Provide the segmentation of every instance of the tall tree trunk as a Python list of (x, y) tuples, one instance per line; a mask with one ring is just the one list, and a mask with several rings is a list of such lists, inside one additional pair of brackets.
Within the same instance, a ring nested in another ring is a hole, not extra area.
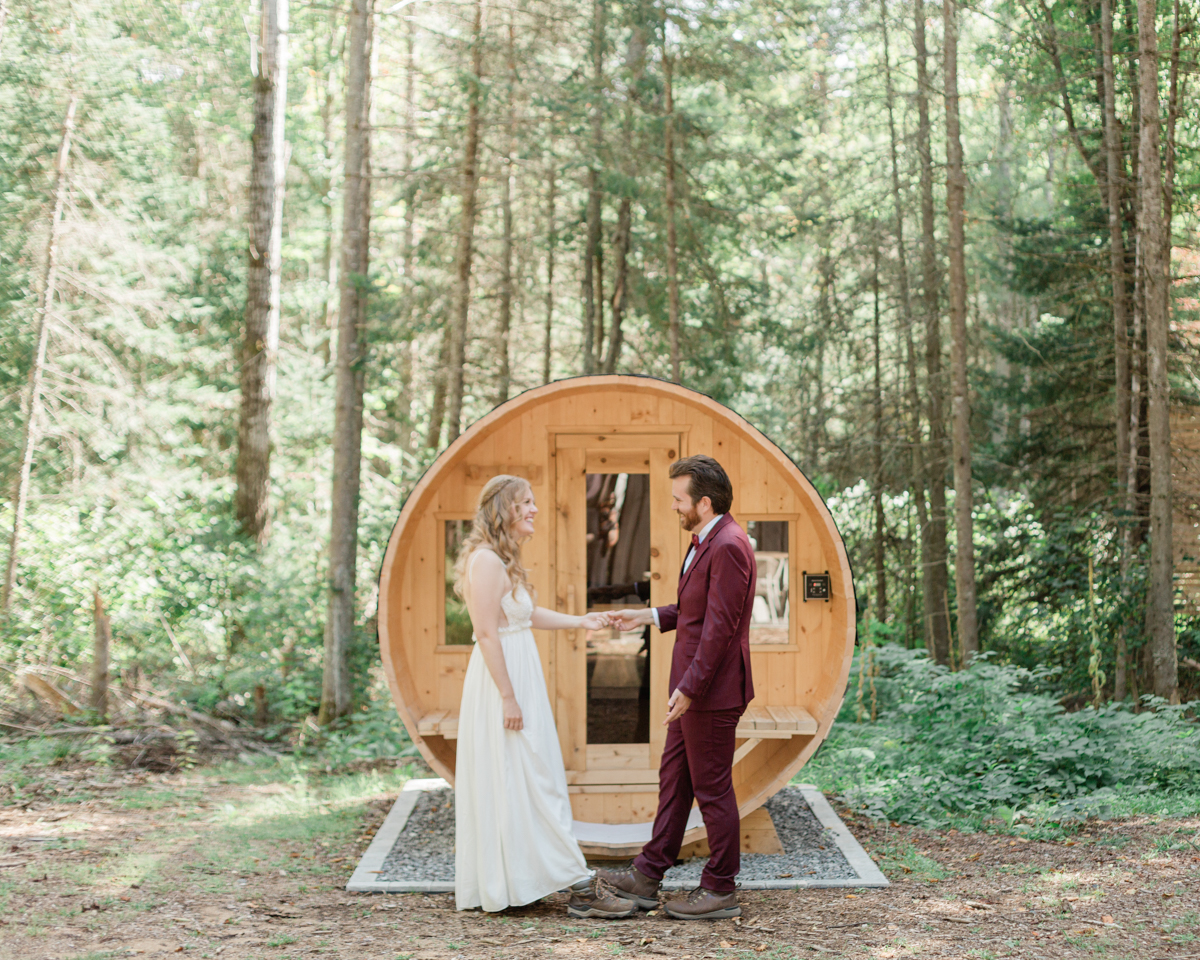
[(1168, 291), (1171, 265), (1172, 231), (1177, 153), (1176, 129), (1186, 76), (1181, 81), (1180, 70), (1181, 39), (1185, 28), (1182, 22), (1180, 0), (1173, 0), (1173, 24), (1171, 50), (1169, 65), (1167, 130), (1163, 146), (1164, 162), (1163, 182), (1164, 234), (1166, 246), (1165, 256), (1168, 273)]
[(371, 64), (374, 19), (373, 0), (351, 0), (347, 67), (345, 156), (336, 379), (329, 579), (320, 724), (327, 724), (349, 712), (352, 694), (349, 671), (349, 649), (354, 636), (357, 542), (365, 372), (364, 360), (368, 291), (370, 214)]
[(111, 624), (98, 589), (93, 590), (94, 611), (94, 633), (93, 656), (91, 673), (90, 710), (102, 721), (106, 720), (108, 711), (108, 693), (110, 664)]
[(913, 336), (913, 318), (904, 227), (905, 222), (899, 166), (898, 143), (894, 113), (894, 93), (890, 60), (890, 49), (887, 19), (887, 0), (879, 0), (884, 54), (886, 101), (888, 120), (895, 239), (897, 252), (898, 288), (900, 292), (902, 332), (906, 353), (906, 389), (909, 418), (909, 439), (911, 459), (911, 493), (915, 506), (920, 539), (922, 600), (926, 614), (923, 632), (927, 650), (933, 655), (933, 641), (928, 614), (938, 601), (928, 569), (930, 528), (925, 495), (925, 468), (922, 444), (917, 366)]
[(606, 13), (605, 0), (592, 0), (592, 45), (593, 73), (591, 114), (592, 156), (588, 171), (588, 199), (586, 217), (586, 239), (583, 270), (581, 281), (584, 304), (584, 318), (582, 366), (585, 374), (594, 374), (602, 355), (604, 322), (603, 314), (602, 243), (602, 196), (599, 165), (603, 143), (603, 58), (606, 28)]
[(272, 408), (275, 394), (276, 366), (279, 338), (283, 203), (288, 147), (285, 136), (288, 53), (288, 0), (262, 0), (258, 56), (252, 58), (254, 105), (249, 212), (249, 249), (245, 330), (240, 359), (241, 401), (236, 468), (237, 488), (235, 499), (235, 515), (244, 534), (263, 546), (270, 536), (270, 499), (269, 494)]
[(973, 537), (970, 417), (967, 370), (967, 298), (965, 268), (965, 229), (964, 216), (966, 179), (960, 133), (957, 47), (958, 33), (956, 0), (943, 0), (945, 105), (947, 128), (947, 185), (949, 296), (952, 349), (952, 407), (954, 476), (955, 486), (957, 622), (962, 663), (966, 664), (978, 650), (975, 571)]
[(446, 404), (449, 381), (449, 366), (452, 353), (453, 329), (453, 322), (444, 325), (443, 336), (434, 376), (433, 393), (431, 403), (430, 419), (424, 445), (428, 448), (436, 450), (440, 448), (442, 431), (446, 415)]
[(557, 176), (556, 161), (551, 157), (548, 175), (547, 211), (547, 269), (545, 303), (543, 358), (543, 383), (547, 384), (551, 381), (552, 339), (554, 307), (554, 283), (555, 253), (557, 241), (556, 218), (556, 198)]
[(933, 603), (925, 612), (936, 661), (942, 664), (949, 663), (950, 643), (948, 611), (948, 559), (945, 481), (947, 452), (938, 275), (936, 242), (929, 101), (931, 93), (925, 31), (925, 0), (915, 0), (914, 42), (917, 70), (917, 96), (918, 116), (917, 151), (919, 156), (922, 234), (921, 252), (923, 297), (925, 318), (925, 354), (929, 415), (928, 471), (929, 494), (929, 522), (928, 551), (925, 563)]
[(632, 198), (626, 194), (621, 200), (618, 211), (617, 229), (614, 241), (615, 266), (611, 302), (611, 319), (608, 351), (604, 359), (603, 371), (608, 374), (616, 373), (623, 344), (623, 320), (628, 298), (628, 257), (630, 249), (632, 230)]
[(336, 64), (343, 58), (345, 37), (338, 24), (338, 11), (331, 9), (328, 15), (328, 32), (324, 64), (318, 62), (318, 47), (314, 44), (313, 65), (314, 73), (325, 70), (325, 88), (320, 110), (322, 129), (322, 173), (319, 184), (324, 222), (324, 238), (322, 258), (322, 275), (325, 280), (323, 325), (326, 333), (322, 349), (324, 360), (327, 366), (332, 360), (338, 296), (337, 259), (335, 255), (335, 229), (334, 158), (336, 153), (334, 111), (337, 77)]
[(412, 452), (414, 432), (412, 412), (415, 384), (414, 374), (418, 355), (418, 347), (413, 323), (415, 280), (415, 223), (418, 188), (414, 174), (414, 145), (416, 140), (415, 107), (416, 64), (415, 59), (415, 21), (413, 17), (405, 17), (405, 71), (404, 136), (402, 152), (404, 219), (402, 246), (404, 289), (402, 336), (407, 340), (401, 362), (401, 378), (403, 397), (400, 413), (402, 417), (400, 441), (402, 451)]
[(676, 223), (676, 188), (674, 134), (673, 58), (666, 51), (664, 39), (663, 62), (665, 86), (665, 106), (666, 114), (664, 128), (666, 179), (665, 189), (667, 241), (666, 255), (668, 288), (669, 347), (673, 383), (681, 383), (681, 363), (679, 335), (679, 302)]
[(464, 141), (461, 180), (462, 195), (456, 266), (455, 300), (450, 354), (448, 427), (447, 442), (452, 442), (460, 435), (465, 374), (465, 355), (470, 303), (470, 287), (477, 207), (479, 126), (482, 89), (482, 40), (483, 0), (475, 0), (472, 33), (471, 59), (472, 63), (468, 102), (468, 113)]
[(616, 372), (620, 362), (624, 336), (623, 321), (628, 302), (629, 274), (629, 256), (632, 238), (633, 200), (629, 186), (637, 177), (633, 143), (634, 105), (639, 99), (639, 86), (644, 76), (647, 35), (642, 25), (635, 25), (631, 31), (625, 54), (626, 82), (626, 95), (623, 106), (623, 138), (622, 167), (626, 181), (618, 212), (617, 230), (614, 239), (615, 271), (611, 301), (611, 320), (608, 352), (604, 361), (604, 371), (610, 375)]
[(1177, 696), (1177, 658), (1174, 629), (1171, 476), (1168, 364), (1169, 335), (1168, 296), (1169, 239), (1164, 233), (1162, 161), (1160, 150), (1159, 63), (1155, 0), (1138, 0), (1139, 78), (1141, 104), (1139, 233), (1147, 340), (1148, 416), (1151, 487), (1150, 504), (1150, 564), (1146, 620), (1155, 695), (1174, 700)]
[(508, 99), (507, 138), (501, 173), (502, 241), (499, 310), (499, 324), (497, 348), (499, 364), (497, 403), (503, 403), (508, 399), (511, 387), (510, 353), (509, 346), (514, 289), (512, 264), (513, 256), (513, 213), (512, 209), (514, 156), (517, 150), (515, 97), (517, 82), (515, 44), (515, 28), (510, 10), (507, 37)]
[(8, 614), (15, 582), (21, 535), (28, 501), (34, 453), (37, 442), (37, 431), (42, 409), (42, 389), (49, 334), (49, 316), (53, 306), (58, 269), (58, 240), (68, 190), (67, 169), (78, 100), (77, 94), (71, 93), (63, 122), (63, 132), (56, 160), (52, 210), (48, 233), (45, 269), (36, 315), (35, 346), (21, 447), (20, 467), (14, 501), (14, 513), (2, 596), (0, 600), (0, 613)]
[[(1130, 444), (1130, 382), (1129, 307), (1126, 277), (1123, 212), (1124, 161), (1115, 105), (1115, 73), (1113, 51), (1114, 36), (1112, 0), (1100, 0), (1101, 66), (1103, 90), (1105, 163), (1110, 251), (1110, 269), (1114, 326), (1117, 487), (1120, 503), (1124, 505), (1129, 476)], [(1127, 685), (1127, 627), (1123, 625), (1117, 630), (1114, 678), (1114, 697), (1119, 701), (1125, 700)], [(1122, 580), (1126, 577), (1132, 557), (1129, 543), (1124, 537), (1120, 565)], [(1125, 518), (1124, 524), (1127, 532), (1132, 518)]]
[(872, 342), (874, 361), (873, 426), (872, 465), (873, 469), (872, 492), (874, 519), (873, 554), (875, 570), (875, 619), (881, 624), (887, 621), (888, 612), (885, 549), (886, 526), (883, 504), (883, 416), (880, 297), (879, 288), (879, 250), (877, 242), (874, 251), (874, 268), (872, 276), (873, 312)]

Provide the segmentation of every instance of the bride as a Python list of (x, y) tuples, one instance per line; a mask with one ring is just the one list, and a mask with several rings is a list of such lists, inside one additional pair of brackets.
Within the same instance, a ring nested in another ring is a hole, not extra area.
[(456, 820), (455, 879), (457, 908), (495, 911), (532, 902), (556, 891), (570, 888), (568, 912), (573, 917), (617, 918), (635, 914), (636, 905), (605, 890), (589, 871), (572, 830), (572, 816), (563, 762), (536, 643), (531, 629), (600, 629), (610, 622), (606, 614), (572, 616), (534, 606), (531, 587), (521, 561), (520, 543), (534, 534), (534, 520), (538, 512), (530, 485), (522, 478), (500, 474), (483, 488), (472, 530), (463, 545), (456, 567), (455, 591), (465, 600), (474, 630), (475, 643), (466, 672), (460, 712), (455, 776)]

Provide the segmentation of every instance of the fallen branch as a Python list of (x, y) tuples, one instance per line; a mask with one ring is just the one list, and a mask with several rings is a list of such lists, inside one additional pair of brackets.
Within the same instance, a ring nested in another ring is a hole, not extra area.
[(27, 668), (19, 672), (17, 676), (20, 683), (46, 705), (56, 710), (62, 715), (77, 715), (83, 712), (82, 708), (69, 697), (47, 680)]
[(184, 716), (195, 723), (213, 730), (222, 735), (229, 735), (237, 732), (238, 728), (233, 724), (199, 712), (185, 706), (173, 703), (162, 698), (137, 692), (133, 692), (129, 695), (137, 702), (149, 707), (162, 710), (180, 716)]

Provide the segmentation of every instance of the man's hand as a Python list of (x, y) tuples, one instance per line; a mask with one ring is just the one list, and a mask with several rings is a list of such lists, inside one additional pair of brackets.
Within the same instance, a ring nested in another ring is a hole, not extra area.
[(614, 626), (621, 631), (628, 631), (640, 626), (648, 625), (653, 623), (651, 608), (646, 607), (612, 611), (609, 614)]
[(677, 688), (672, 694), (668, 702), (668, 713), (663, 723), (664, 726), (668, 725), (681, 716), (689, 709), (692, 701)]

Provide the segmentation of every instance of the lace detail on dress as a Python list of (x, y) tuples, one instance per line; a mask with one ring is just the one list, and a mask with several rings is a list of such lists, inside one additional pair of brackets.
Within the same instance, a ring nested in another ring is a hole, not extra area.
[(507, 620), (507, 625), (499, 628), (499, 634), (506, 635), (531, 628), (531, 620), (533, 609), (532, 599), (523, 585), (517, 588), (516, 598), (511, 591), (505, 593), (502, 598), (501, 605)]

